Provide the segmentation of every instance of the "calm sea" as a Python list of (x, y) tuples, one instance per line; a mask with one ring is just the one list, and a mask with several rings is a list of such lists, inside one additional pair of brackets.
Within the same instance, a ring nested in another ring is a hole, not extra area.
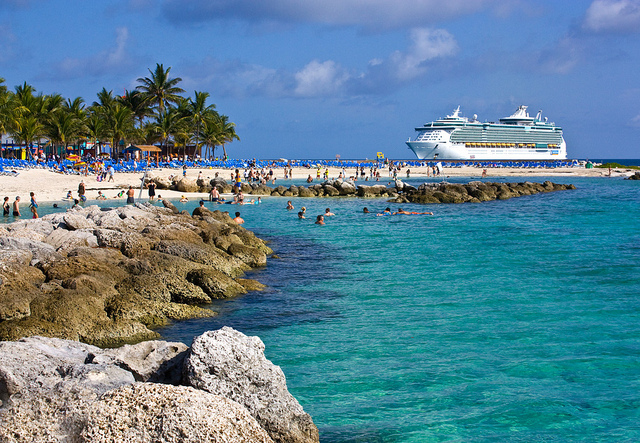
[[(552, 178), (552, 182), (576, 184), (575, 190), (476, 204), (448, 205), (402, 205), (412, 210), (427, 209), (435, 215), (378, 217), (361, 212), (365, 205), (374, 213), (390, 205), (382, 199), (292, 199), (295, 211), (285, 210), (286, 198), (266, 198), (262, 205), (223, 208), (241, 211), (246, 227), (267, 240), (279, 257), (248, 276), (267, 284), (269, 289), (212, 305), (221, 314), (216, 318), (181, 322), (160, 331), (165, 339), (191, 343), (193, 336), (227, 325), (265, 341), (267, 357), (284, 370), (289, 388), (320, 429), (321, 442), (560, 441), (640, 441), (640, 182), (611, 178)], [(310, 217), (322, 213), (327, 206), (336, 214), (323, 227), (297, 217), (296, 212), (304, 204)], [(192, 210), (195, 202), (182, 206)]]
[[(477, 204), (427, 206), (435, 215), (379, 217), (361, 212), (364, 206), (375, 212), (391, 205), (382, 200), (338, 199), (292, 199), (296, 211), (285, 211), (285, 199), (267, 199), (263, 205), (240, 207), (245, 226), (269, 241), (280, 258), (270, 260), (267, 267), (249, 275), (269, 285), (269, 290), (214, 304), (219, 318), (182, 322), (161, 331), (165, 338), (187, 342), (204, 331), (229, 325), (249, 335), (257, 335), (265, 342), (267, 357), (284, 369), (290, 389), (319, 427), (322, 442), (539, 441), (640, 441), (640, 182), (610, 178), (555, 178), (551, 181), (574, 183), (577, 190)], [(304, 205), (311, 217), (330, 207), (335, 214), (324, 227), (297, 218), (296, 210)]]

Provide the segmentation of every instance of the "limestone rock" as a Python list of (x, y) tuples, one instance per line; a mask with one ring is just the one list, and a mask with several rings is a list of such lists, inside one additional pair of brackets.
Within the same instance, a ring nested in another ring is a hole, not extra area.
[(96, 226), (93, 220), (89, 219), (85, 216), (79, 213), (67, 212), (63, 218), (64, 222), (69, 230), (88, 229), (92, 229)]
[(200, 287), (208, 295), (212, 298), (217, 299), (227, 298), (247, 293), (243, 286), (227, 275), (214, 269), (201, 268), (191, 271), (187, 276), (187, 280)]
[[(244, 407), (228, 399), (188, 387), (163, 385), (147, 383), (138, 383), (108, 392), (92, 406), (86, 428), (82, 431), (82, 441), (94, 443), (119, 441), (130, 442), (156, 441), (161, 442), (206, 442), (271, 443), (272, 439)], [(127, 413), (123, 414), (123, 408)]]
[(182, 178), (177, 182), (176, 187), (177, 191), (182, 192), (197, 192), (199, 188), (195, 179)]
[(91, 363), (95, 364), (114, 365), (122, 368), (132, 373), (136, 381), (163, 383), (176, 385), (180, 383), (182, 375), (182, 369), (188, 348), (185, 344), (177, 342), (155, 341), (147, 341), (132, 345), (125, 345), (119, 348), (102, 350), (93, 359)]
[(269, 434), (274, 441), (291, 443), (298, 442), (319, 442), (318, 431), (311, 418), (292, 395), (287, 391), (285, 377), (281, 369), (264, 357), (264, 345), (258, 337), (249, 337), (228, 327), (219, 330), (207, 332), (194, 340), (191, 351), (185, 362), (185, 379), (189, 385), (233, 400), (246, 407), (251, 414)]

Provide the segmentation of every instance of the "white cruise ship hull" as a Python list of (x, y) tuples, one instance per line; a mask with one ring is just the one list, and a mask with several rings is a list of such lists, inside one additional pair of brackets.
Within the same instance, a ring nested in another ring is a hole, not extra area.
[(566, 145), (563, 143), (556, 148), (495, 147), (468, 147), (464, 144), (460, 143), (442, 142), (439, 143), (429, 142), (408, 141), (407, 145), (414, 153), (419, 160), (473, 160), (477, 161), (524, 160), (562, 160), (567, 158), (566, 151)]
[(563, 160), (567, 158), (566, 147), (561, 128), (541, 117), (541, 110), (536, 117), (532, 117), (526, 112), (527, 106), (521, 105), (512, 116), (501, 118), (498, 123), (477, 121), (477, 115), (470, 119), (460, 116), (460, 107), (454, 110), (453, 114), (416, 128), (418, 134), (414, 140), (409, 139), (406, 143), (420, 160), (462, 160), (493, 161), (508, 160), (512, 161), (527, 160)]

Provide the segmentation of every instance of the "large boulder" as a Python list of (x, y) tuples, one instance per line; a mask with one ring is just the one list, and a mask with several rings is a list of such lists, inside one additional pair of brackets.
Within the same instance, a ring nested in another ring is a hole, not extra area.
[(264, 357), (264, 343), (257, 337), (249, 337), (228, 327), (219, 330), (207, 332), (194, 340), (190, 353), (185, 362), (185, 382), (191, 386), (231, 399), (246, 407), (251, 414), (269, 434), (274, 441), (291, 443), (298, 442), (319, 442), (318, 431), (311, 418), (293, 396), (287, 390), (285, 377), (281, 369)]
[(137, 383), (111, 391), (94, 403), (90, 411), (86, 426), (81, 433), (82, 441), (94, 443), (119, 441), (124, 442), (187, 442), (198, 443), (203, 442), (272, 443), (271, 438), (246, 409), (234, 401), (189, 387), (164, 385), (148, 383)]
[(194, 179), (182, 178), (177, 182), (176, 186), (176, 190), (180, 192), (198, 192), (199, 188), (196, 180)]

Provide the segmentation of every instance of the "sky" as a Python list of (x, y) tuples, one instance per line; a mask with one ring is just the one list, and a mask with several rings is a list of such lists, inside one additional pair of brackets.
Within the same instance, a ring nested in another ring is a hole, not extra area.
[(393, 159), (415, 158), (404, 142), (424, 123), (448, 115), (459, 105), (464, 116), (490, 122), (513, 113), (519, 105), (527, 105), (533, 116), (538, 111), (563, 128), (569, 158), (640, 158), (640, 0), (319, 0), (0, 0), (0, 75), (9, 89), (26, 82), (45, 94), (59, 93), (68, 98), (81, 97), (90, 105), (103, 87), (118, 94), (136, 87), (138, 78), (148, 76), (158, 63), (171, 68), (170, 76), (182, 78), (181, 86), (188, 97), (205, 90), (218, 111), (235, 123), (239, 139), (226, 147), (232, 158), (375, 158), (378, 151)]

